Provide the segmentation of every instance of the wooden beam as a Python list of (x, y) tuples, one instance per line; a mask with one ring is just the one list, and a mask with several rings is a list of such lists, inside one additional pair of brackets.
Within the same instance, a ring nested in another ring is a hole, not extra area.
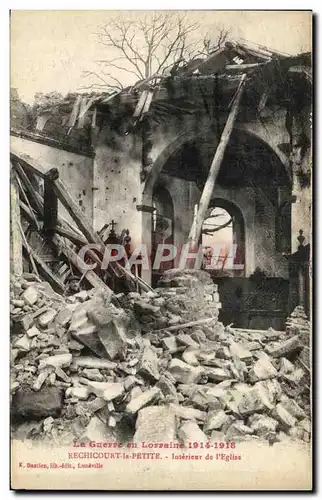
[(227, 65), (225, 66), (225, 70), (235, 72), (247, 72), (255, 69), (265, 65), (267, 63), (251, 63), (247, 64), (241, 64)]
[(154, 332), (171, 331), (175, 331), (186, 328), (197, 326), (197, 325), (210, 323), (216, 321), (216, 317), (209, 317), (211, 318), (207, 318), (196, 320), (191, 322), (180, 324), (175, 325), (157, 330), (154, 330)]
[(22, 246), (22, 237), (20, 231), (19, 225), (20, 221), (20, 214), (19, 195), (18, 186), (15, 178), (12, 176), (10, 183), (10, 255), (11, 273), (18, 275), (22, 275), (23, 271)]
[(209, 170), (208, 176), (199, 203), (195, 224), (192, 225), (189, 236), (189, 241), (192, 248), (196, 248), (200, 238), (202, 227), (213, 192), (215, 184), (221, 165), (224, 155), (227, 146), (232, 132), (239, 108), (240, 101), (244, 90), (246, 79), (246, 74), (243, 74), (229, 113), (223, 132), (214, 157)]
[(37, 232), (39, 229), (39, 225), (34, 213), (26, 204), (21, 201), (19, 202), (20, 206), (20, 207), (24, 214), (27, 220)]
[(24, 212), (26, 217), (28, 220), (37, 231), (41, 228), (35, 214), (30, 204), (27, 196), (22, 186), (20, 179), (15, 171), (15, 175), (19, 188), (19, 192), (23, 198), (25, 200), (26, 204), (21, 201), (21, 198), (19, 203)]
[(71, 241), (71, 242), (77, 246), (81, 247), (88, 244), (88, 242), (84, 237), (79, 235), (64, 225), (56, 225), (54, 229), (56, 233), (63, 237), (65, 237)]
[(31, 248), (28, 243), (25, 235), (22, 228), (20, 221), (19, 220), (18, 224), (22, 240), (24, 248), (26, 249), (32, 268), (36, 276), (38, 276), (38, 273), (36, 265), (33, 257), (33, 253)]
[(18, 161), (15, 161), (14, 164), (13, 164), (17, 174), (20, 179), (22, 184), (26, 190), (29, 196), (29, 200), (31, 204), (36, 210), (39, 215), (43, 214), (43, 204), (41, 204), (37, 196), (36, 192), (24, 170)]
[(85, 215), (78, 206), (73, 199), (64, 183), (57, 177), (58, 171), (56, 168), (52, 168), (48, 173), (48, 179), (50, 179), (52, 183), (53, 188), (58, 198), (67, 210), (77, 225), (84, 235), (87, 240), (91, 243), (95, 243), (104, 246), (104, 242), (99, 236), (93, 229), (91, 224)]
[[(103, 240), (93, 229), (91, 224), (72, 198), (63, 182), (59, 179), (55, 178), (57, 169), (53, 168), (49, 172), (48, 174), (52, 181), (54, 189), (58, 198), (66, 208), (89, 243), (95, 243), (99, 245), (104, 249), (105, 247)], [(114, 262), (109, 265), (116, 275), (116, 276), (120, 277), (125, 274), (134, 282), (138, 282), (143, 291), (150, 291), (153, 289), (140, 278), (135, 276), (128, 270), (124, 268), (117, 262)]]
[[(57, 224), (58, 212), (58, 200), (55, 192), (53, 188), (52, 179), (46, 174), (44, 181), (44, 219), (43, 230), (46, 236), (52, 237), (54, 229)], [(57, 169), (57, 180), (59, 175)]]
[[(60, 250), (65, 256), (74, 266), (74, 267), (78, 269), (81, 274), (84, 274), (84, 270), (80, 265), (79, 258), (75, 251), (66, 245), (63, 240), (59, 235), (55, 234), (53, 237), (53, 243), (57, 245)], [(97, 287), (102, 289), (111, 294), (113, 294), (113, 291), (96, 275), (94, 271), (88, 270), (84, 277), (93, 287)]]
[(40, 275), (47, 281), (48, 281), (55, 291), (60, 293), (64, 293), (65, 289), (63, 282), (56, 276), (52, 272), (48, 265), (42, 260), (40, 256), (35, 253), (29, 245), (24, 245), (27, 251), (32, 258), (36, 264), (39, 270)]
[[(102, 246), (102, 251), (105, 247), (104, 243), (100, 236), (94, 231), (90, 222), (85, 215), (80, 209), (73, 199), (64, 183), (57, 176), (58, 172), (56, 168), (52, 168), (47, 173), (47, 177), (52, 184), (53, 189), (57, 197), (65, 207), (86, 239), (88, 243), (95, 243)], [(117, 262), (112, 262), (110, 266), (116, 276), (120, 277), (125, 274), (134, 282), (138, 282), (141, 289), (145, 291), (150, 291), (153, 289), (140, 278), (135, 276), (128, 270), (124, 268)], [(32, 192), (27, 192), (37, 200), (37, 204), (40, 215), (43, 216), (44, 210), (42, 197), (32, 189)], [(97, 255), (90, 249), (88, 253), (96, 262), (100, 262)], [(66, 228), (67, 221), (62, 221), (62, 217), (58, 217), (58, 221), (63, 229)], [(92, 275), (96, 276), (99, 281), (103, 283), (93, 271), (88, 273), (93, 283), (95, 282), (95, 278)], [(72, 224), (68, 224), (72, 229)], [(62, 241), (58, 234), (57, 237)], [(76, 253), (74, 252), (75, 256), (77, 257)], [(21, 170), (23, 170), (19, 164)], [(108, 288), (107, 285), (103, 284)]]
[(21, 164), (23, 168), (27, 168), (28, 171), (30, 171), (43, 178), (44, 176), (48, 170), (39, 163), (28, 155), (26, 154), (21, 153), (13, 151), (10, 153), (11, 161), (16, 164), (17, 162)]

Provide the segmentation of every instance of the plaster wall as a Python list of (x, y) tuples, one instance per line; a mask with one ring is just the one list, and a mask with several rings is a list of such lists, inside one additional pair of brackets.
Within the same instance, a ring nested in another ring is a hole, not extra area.
[[(90, 221), (93, 221), (93, 158), (83, 155), (70, 152), (21, 137), (11, 136), (11, 148), (13, 152), (26, 154), (43, 165), (45, 169), (49, 170), (54, 167), (58, 169), (60, 177), (67, 187), (71, 195), (84, 213), (88, 217)], [(72, 220), (65, 208), (59, 202), (59, 213), (64, 217), (71, 221)]]

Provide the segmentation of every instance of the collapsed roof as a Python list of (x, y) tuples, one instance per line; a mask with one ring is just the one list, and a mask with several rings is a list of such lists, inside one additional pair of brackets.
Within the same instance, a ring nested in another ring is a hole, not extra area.
[(301, 95), (309, 104), (311, 97), (312, 72), (311, 67), (311, 53), (305, 53), (295, 56), (290, 56), (264, 48), (255, 48), (245, 44), (234, 42), (226, 42), (225, 46), (218, 49), (205, 59), (194, 59), (181, 68), (176, 65), (166, 74), (152, 76), (109, 96), (103, 95), (89, 98), (80, 96), (73, 109), (71, 125), (84, 115), (84, 110), (90, 111), (94, 106), (104, 113), (114, 107), (121, 107), (120, 111), (130, 110), (136, 123), (142, 120), (144, 116), (148, 113), (158, 121), (170, 113), (197, 113), (199, 104), (207, 107), (207, 102), (214, 101), (217, 107), (227, 109), (227, 104), (233, 96), (239, 84), (241, 75), (246, 72), (248, 81), (244, 101), (249, 108), (255, 103), (262, 107), (266, 104), (274, 102), (285, 104), (291, 99), (294, 85), (302, 87)]

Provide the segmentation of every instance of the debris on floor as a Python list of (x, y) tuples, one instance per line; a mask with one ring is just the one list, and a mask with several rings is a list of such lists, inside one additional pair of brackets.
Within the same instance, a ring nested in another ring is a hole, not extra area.
[(115, 442), (141, 441), (160, 442), (177, 440), (183, 442), (206, 440), (239, 441), (252, 439), (273, 442), (289, 439), (310, 442), (310, 389), (306, 371), (299, 361), (305, 348), (305, 339), (308, 323), (301, 310), (295, 311), (288, 321), (286, 332), (245, 330), (225, 327), (218, 321), (219, 303), (218, 291), (208, 274), (204, 271), (172, 270), (165, 272), (156, 289), (151, 292), (111, 294), (96, 287), (83, 294), (62, 296), (32, 274), (11, 277), (11, 362), (12, 426), (13, 437), (49, 442), (53, 444), (69, 444), (76, 440), (95, 440)]

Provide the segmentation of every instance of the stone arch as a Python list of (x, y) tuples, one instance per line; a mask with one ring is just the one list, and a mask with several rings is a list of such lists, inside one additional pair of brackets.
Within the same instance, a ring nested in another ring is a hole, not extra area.
[[(195, 130), (189, 131), (181, 134), (173, 141), (168, 144), (158, 156), (153, 165), (151, 170), (148, 174), (145, 183), (143, 191), (143, 203), (148, 205), (151, 203), (153, 188), (158, 179), (163, 167), (173, 154), (186, 144), (194, 140), (200, 136)], [(289, 168), (289, 162), (287, 156), (274, 145), (269, 139), (267, 133), (265, 138), (265, 128), (257, 126), (258, 130), (254, 131), (246, 124), (239, 124), (234, 127), (233, 133), (241, 132), (261, 142), (266, 148), (270, 149), (284, 166), (289, 179), (291, 180), (291, 176)], [(211, 130), (209, 127), (209, 133)]]
[(155, 185), (158, 181), (159, 176), (164, 166), (174, 153), (175, 153), (185, 144), (195, 139), (197, 135), (195, 131), (190, 131), (181, 134), (173, 141), (168, 144), (158, 156), (154, 162), (151, 170), (148, 174), (145, 183), (143, 191), (143, 205), (150, 205), (152, 200), (153, 190)]
[[(166, 145), (153, 164), (151, 169), (147, 176), (142, 193), (142, 203), (143, 207), (152, 207), (152, 200), (154, 187), (157, 183), (161, 173), (168, 160), (186, 144), (195, 140), (212, 132), (210, 127), (206, 130), (199, 133), (195, 130), (189, 130), (179, 135), (171, 142)], [(237, 124), (234, 129), (233, 134), (238, 137), (238, 134), (242, 134), (246, 137), (249, 137), (250, 141), (254, 139), (266, 149), (271, 152), (277, 163), (283, 166), (287, 176), (291, 183), (291, 176), (289, 168), (289, 163), (287, 158), (269, 139), (269, 134), (264, 134), (261, 127), (253, 129), (246, 124)], [(142, 211), (142, 241), (151, 249), (151, 240), (152, 214), (151, 210)], [(146, 273), (145, 280), (150, 281), (150, 274)]]

